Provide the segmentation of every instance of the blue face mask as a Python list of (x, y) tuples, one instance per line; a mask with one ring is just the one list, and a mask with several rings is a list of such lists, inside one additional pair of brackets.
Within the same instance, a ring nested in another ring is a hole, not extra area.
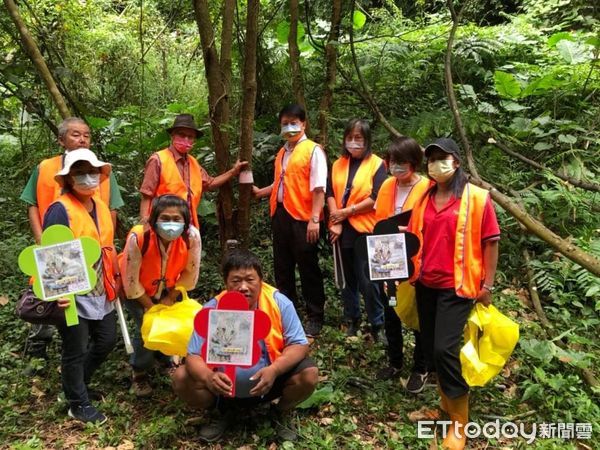
[(168, 241), (171, 241), (179, 237), (183, 232), (184, 226), (184, 222), (156, 222), (156, 226), (158, 235), (162, 238)]

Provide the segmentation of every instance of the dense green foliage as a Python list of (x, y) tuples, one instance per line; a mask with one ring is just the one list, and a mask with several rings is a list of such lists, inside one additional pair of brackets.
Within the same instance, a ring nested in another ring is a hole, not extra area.
[[(581, 0), (528, 0), (505, 2), (489, 0), (469, 6), (454, 45), (453, 72), (461, 110), (481, 177), (518, 199), (551, 230), (600, 257), (600, 193), (576, 188), (555, 176), (559, 173), (600, 184), (600, 74), (598, 69), (600, 16), (597, 5)], [(178, 112), (192, 112), (204, 129), (209, 130), (207, 92), (197, 28), (191, 3), (183, 0), (111, 1), (20, 2), (21, 12), (75, 113), (85, 117), (93, 131), (93, 149), (113, 164), (127, 206), (120, 212), (120, 239), (136, 220), (143, 166), (149, 154), (169, 142), (165, 129)], [(98, 383), (109, 393), (103, 409), (111, 418), (110, 427), (84, 429), (67, 420), (62, 404), (54, 402), (59, 391), (58, 344), (53, 345), (49, 375), (29, 381), (20, 374), (25, 365), (20, 355), (27, 330), (12, 314), (14, 301), (27, 281), (15, 265), (19, 251), (31, 242), (25, 207), (18, 197), (34, 165), (59, 150), (46, 123), (59, 121), (44, 87), (23, 50), (6, 10), (0, 11), (0, 273), (0, 301), (1, 348), (0, 355), (0, 443), (17, 448), (92, 448), (133, 444), (141, 448), (198, 447), (194, 435), (197, 418), (172, 399), (166, 379), (159, 379), (159, 389), (152, 401), (138, 402), (127, 391), (127, 361), (122, 347), (114, 352)], [(522, 422), (593, 422), (595, 438), (600, 434), (599, 391), (585, 384), (581, 369), (597, 369), (599, 357), (600, 280), (521, 230), (515, 218), (498, 209), (503, 235), (498, 275), (501, 292), (495, 296), (500, 309), (521, 323), (521, 341), (505, 371), (487, 387), (474, 390), (473, 419), (482, 423), (491, 417), (522, 418)], [(346, 7), (338, 47), (339, 72), (331, 111), (328, 156), (336, 159), (345, 122), (352, 117), (376, 118), (362, 97), (349, 46), (349, 28), (353, 24), (358, 65), (384, 116), (401, 132), (425, 143), (433, 138), (454, 133), (454, 122), (445, 96), (443, 69), (450, 18), (443, 1), (361, 1), (353, 18)], [(346, 341), (339, 330), (341, 311), (338, 295), (328, 276), (328, 327), (313, 352), (325, 376), (315, 402), (321, 407), (299, 413), (304, 448), (426, 448), (406, 414), (436, 400), (434, 389), (414, 398), (393, 384), (374, 382), (374, 370), (384, 364), (384, 350), (366, 339)], [(256, 185), (263, 186), (272, 181), (272, 159), (280, 143), (276, 115), (282, 104), (293, 100), (289, 71), (287, 2), (262, 1), (253, 163)], [(304, 22), (298, 36), (310, 121), (314, 124), (324, 84), (324, 57), (322, 47), (329, 28), (330, 2), (314, 0), (303, 11)], [(215, 194), (207, 194), (202, 201), (204, 259), (196, 297), (205, 300), (220, 286), (218, 228), (214, 210)], [(232, 87), (231, 155), (237, 154), (245, 2), (237, 2)], [(251, 247), (261, 254), (271, 281), (270, 235), (265, 203), (253, 206)], [(227, 445), (267, 447), (271, 441), (269, 425), (260, 415), (235, 431)], [(542, 302), (553, 328), (542, 328), (530, 304), (522, 254), (523, 247), (529, 250)], [(576, 442), (540, 440), (533, 444), (490, 441), (490, 446), (522, 448), (576, 448)], [(209, 173), (216, 174), (209, 132), (197, 143), (195, 153)], [(513, 158), (487, 142), (491, 137), (549, 169), (541, 172)], [(374, 149), (383, 155), (390, 134), (374, 119)], [(323, 268), (332, 266), (328, 246), (323, 245)], [(210, 2), (217, 18), (219, 2)]]

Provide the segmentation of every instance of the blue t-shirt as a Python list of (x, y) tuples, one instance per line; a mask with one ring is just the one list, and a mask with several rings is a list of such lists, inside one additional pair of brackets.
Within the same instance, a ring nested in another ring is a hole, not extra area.
[[(281, 313), (284, 347), (296, 344), (305, 345), (309, 344), (299, 318), (292, 302), (285, 295), (278, 291), (275, 291), (274, 298)], [(249, 380), (257, 371), (271, 364), (270, 358), (265, 343), (262, 339), (259, 343), (261, 350), (261, 355), (257, 364), (249, 368), (238, 368), (236, 371), (236, 397), (249, 397), (248, 392), (258, 381), (253, 382)], [(200, 355), (201, 349), (205, 339), (201, 337), (194, 331), (188, 345), (188, 354)], [(215, 308), (217, 305), (217, 300), (213, 298), (202, 306), (205, 308)]]

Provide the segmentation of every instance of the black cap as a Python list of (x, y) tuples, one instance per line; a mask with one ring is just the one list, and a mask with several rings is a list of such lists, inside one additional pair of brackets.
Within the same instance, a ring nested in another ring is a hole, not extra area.
[(439, 149), (446, 153), (453, 155), (456, 159), (460, 161), (459, 147), (453, 139), (449, 138), (440, 138), (435, 141), (426, 147), (424, 153), (426, 158), (429, 158), (432, 151), (436, 149)]

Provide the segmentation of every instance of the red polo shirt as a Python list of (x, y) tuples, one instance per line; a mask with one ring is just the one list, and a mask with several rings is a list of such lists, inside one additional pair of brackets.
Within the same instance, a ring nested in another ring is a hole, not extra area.
[[(428, 287), (440, 289), (445, 288), (454, 288), (454, 257), (456, 230), (461, 200), (451, 197), (447, 204), (438, 211), (435, 205), (433, 194), (429, 199), (424, 213), (423, 236), (422, 268), (419, 281)], [(488, 195), (483, 215), (482, 224), (482, 242), (500, 239), (500, 231), (493, 205)]]

